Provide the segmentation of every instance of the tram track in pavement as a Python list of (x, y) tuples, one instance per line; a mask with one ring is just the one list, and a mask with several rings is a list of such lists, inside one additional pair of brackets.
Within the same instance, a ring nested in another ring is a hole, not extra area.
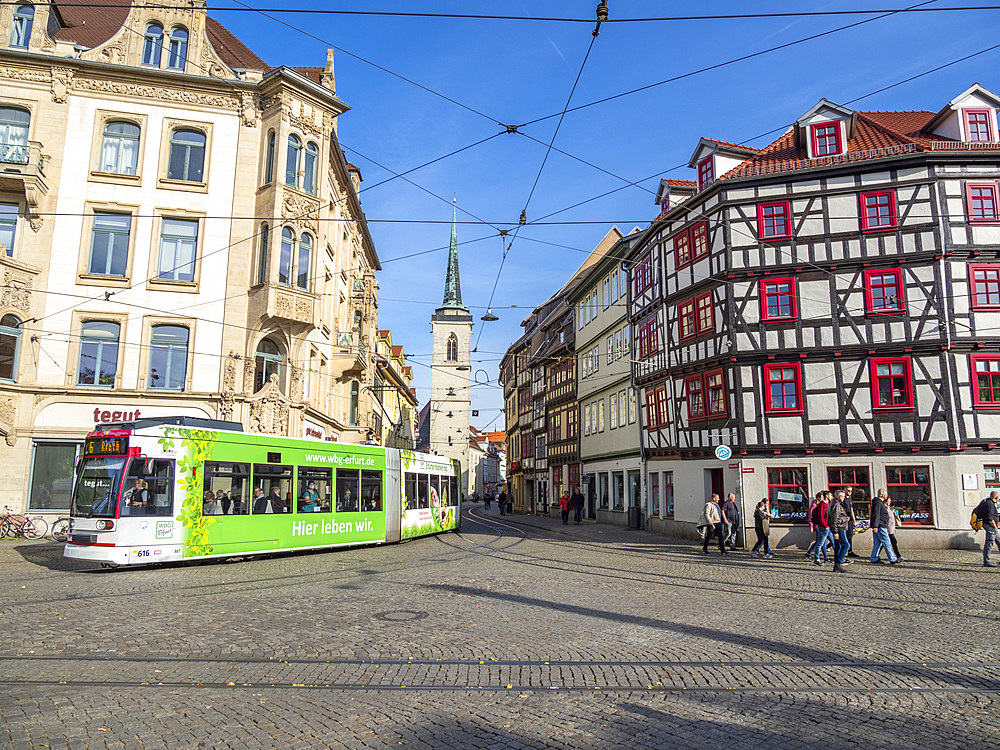
[[(233, 593), (243, 587), (257, 591), (278, 586), (286, 586), (291, 582), (308, 583), (352, 573), (363, 575), (374, 569), (380, 569), (380, 573), (434, 566), (451, 562), (439, 553), (405, 560), (374, 560), (347, 566), (313, 572), (291, 573), (231, 581), (144, 588), (131, 591), (107, 592), (78, 595), (71, 594), (49, 599), (31, 599), (0, 602), (0, 613), (10, 609), (19, 609), (41, 605), (147, 596), (179, 592), (185, 597), (211, 595), (217, 593)], [(291, 551), (272, 555), (246, 555), (200, 561), (203, 565), (244, 565), (271, 560), (346, 552), (367, 552), (393, 549), (401, 545), (416, 544), (451, 535), (472, 542), (468, 535), (460, 530), (427, 537), (420, 537), (393, 544), (345, 547), (336, 549)], [(494, 532), (494, 539), (464, 547), (448, 544), (444, 555), (452, 558), (487, 547), (501, 552), (507, 548), (496, 549), (490, 546), (508, 537), (501, 532)], [(72, 572), (107, 576), (125, 575), (138, 572), (156, 572), (152, 566), (111, 568), (93, 568)], [(163, 567), (189, 567), (184, 563), (173, 563)], [(523, 536), (507, 547), (515, 546), (525, 540)]]

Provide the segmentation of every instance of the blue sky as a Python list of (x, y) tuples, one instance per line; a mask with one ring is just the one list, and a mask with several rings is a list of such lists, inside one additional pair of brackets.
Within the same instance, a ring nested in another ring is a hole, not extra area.
[[(521, 129), (543, 143), (507, 133), (414, 173), (370, 189), (373, 184), (502, 131), (496, 123), (339, 51), (335, 63), (338, 96), (353, 109), (340, 118), (339, 134), (350, 161), (362, 168), (363, 206), (370, 224), (381, 260), (379, 322), (409, 354), (422, 404), (429, 389), (430, 316), (442, 295), (450, 227), (421, 221), (450, 222), (452, 195), (459, 204), (459, 230), (462, 295), (475, 314), (473, 373), (485, 385), (472, 387), (475, 426), (502, 427), (502, 393), (495, 385), (501, 354), (521, 334), (520, 321), (567, 280), (613, 224), (625, 231), (648, 224), (658, 212), (652, 201), (660, 176), (694, 179), (686, 164), (700, 136), (763, 147), (781, 133), (750, 141), (756, 135), (787, 126), (822, 97), (842, 103), (999, 43), (1000, 11), (898, 14), (565, 115), (555, 146), (606, 171), (551, 152), (526, 212), (528, 221), (511, 247), (492, 302), (500, 322), (480, 323), (496, 277), (503, 247), (495, 229), (477, 222), (516, 222), (533, 186), (557, 117)], [(592, 38), (592, 24), (297, 14), (280, 14), (282, 20), (504, 123), (519, 124), (561, 112)], [(575, 106), (873, 17), (847, 16), (606, 24), (594, 44), (571, 102)], [(937, 110), (975, 81), (1000, 92), (999, 48), (850, 105), (866, 110)], [(327, 45), (256, 13), (215, 10), (211, 13), (271, 65), (323, 65)], [(297, 0), (294, 7), (593, 18), (596, 0), (408, 3), (390, 0), (331, 4)], [(682, 4), (636, 0), (609, 0), (611, 18), (913, 6), (915, 2), (764, 3), (712, 2)], [(562, 209), (645, 178), (644, 182), (567, 211)], [(529, 226), (541, 216), (561, 211), (545, 221), (578, 223)], [(393, 258), (440, 248), (408, 260)], [(954, 5), (940, 0), (922, 7)]]

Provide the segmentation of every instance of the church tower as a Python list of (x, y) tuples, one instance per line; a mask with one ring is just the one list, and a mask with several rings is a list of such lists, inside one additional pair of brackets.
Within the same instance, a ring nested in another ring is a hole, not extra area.
[(473, 319), (467, 307), (463, 306), (459, 271), (456, 214), (454, 207), (448, 261), (442, 305), (436, 309), (431, 319), (432, 335), (432, 364), (429, 418), (429, 452), (459, 460), (462, 466), (462, 491), (468, 496), (468, 471), (471, 373), (470, 354)]

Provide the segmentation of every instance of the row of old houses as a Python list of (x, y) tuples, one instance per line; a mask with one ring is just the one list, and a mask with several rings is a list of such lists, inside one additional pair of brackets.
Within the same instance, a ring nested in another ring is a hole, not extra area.
[(167, 0), (154, 4), (115, 0), (98, 6), (58, 0), (50, 3), (5, 3), (0, 9), (0, 438), (0, 503), (18, 510), (67, 511), (75, 463), (85, 435), (98, 423), (181, 414), (242, 422), (247, 431), (359, 443), (412, 444), (416, 401), (402, 348), (377, 326), (379, 259), (360, 204), (361, 171), (346, 161), (338, 137), (338, 118), (349, 109), (336, 94), (332, 49), (321, 67), (269, 66), (207, 13), (205, 0)]
[[(857, 514), (864, 519), (873, 493), (885, 488), (899, 509), (909, 545), (960, 546), (970, 543), (967, 520), (972, 507), (1000, 482), (1000, 337), (996, 336), (1000, 310), (1000, 141), (996, 124), (1000, 98), (977, 83), (936, 110), (858, 111), (823, 99), (802, 115), (773, 143), (762, 149), (702, 137), (690, 159), (693, 181), (663, 180), (657, 198), (660, 214), (647, 228), (624, 235), (613, 229), (568, 284), (524, 321), (525, 334), (508, 349), (501, 368), (507, 414), (510, 484), (517, 508), (542, 513), (557, 487), (579, 476), (591, 518), (684, 536), (694, 534), (703, 503), (712, 492), (735, 492), (747, 516), (764, 496), (772, 502), (772, 539), (803, 537), (809, 498), (822, 488), (853, 487)], [(536, 370), (551, 371), (568, 360), (575, 419), (569, 433), (544, 394), (561, 380), (537, 381)], [(567, 440), (575, 440), (570, 471), (553, 470), (552, 436)], [(561, 305), (568, 318), (548, 314)]]

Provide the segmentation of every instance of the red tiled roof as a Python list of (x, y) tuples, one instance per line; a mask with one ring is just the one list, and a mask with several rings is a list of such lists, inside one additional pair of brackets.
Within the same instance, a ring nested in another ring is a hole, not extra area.
[(662, 178), (661, 182), (672, 187), (691, 188), (697, 188), (697, 182), (692, 180), (683, 180)]
[(90, 0), (57, 0), (54, 6), (58, 28), (51, 36), (54, 40), (74, 43), (87, 48), (94, 48), (109, 40), (117, 33), (124, 23), (131, 7), (131, 0), (104, 0), (99, 8), (95, 8)]
[(261, 71), (267, 70), (269, 66), (247, 47), (227, 29), (214, 19), (210, 17), (206, 19), (206, 33), (213, 47), (225, 64), (232, 68), (242, 68)]
[(290, 67), (290, 69), (307, 78), (315, 83), (320, 84), (321, 82), (321, 77), (325, 69), (321, 67)]
[(712, 138), (706, 138), (708, 137), (702, 139), (708, 141), (709, 141), (726, 148), (734, 149), (744, 151), (751, 153), (758, 153), (759, 149), (741, 144), (736, 144)]
[(403, 350), (403, 345), (393, 345), (391, 348), (391, 352), (393, 356), (398, 356), (402, 354)]

